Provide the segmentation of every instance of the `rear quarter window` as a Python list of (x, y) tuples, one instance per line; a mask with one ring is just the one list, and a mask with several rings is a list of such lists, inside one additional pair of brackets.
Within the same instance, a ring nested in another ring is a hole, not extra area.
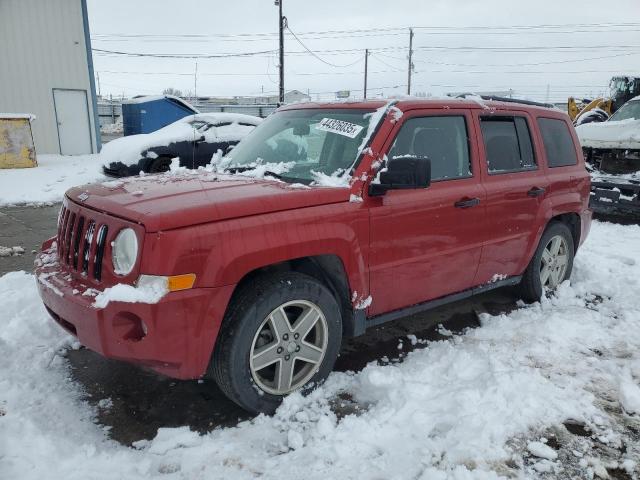
[(543, 118), (538, 118), (537, 120), (543, 140), (548, 166), (552, 168), (574, 165), (578, 164), (578, 160), (574, 143), (568, 126), (565, 121), (557, 119)]

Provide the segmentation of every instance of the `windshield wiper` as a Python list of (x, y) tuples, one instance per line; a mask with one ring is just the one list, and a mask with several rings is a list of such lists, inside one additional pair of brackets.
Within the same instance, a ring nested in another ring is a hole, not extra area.
[[(245, 172), (257, 169), (254, 167), (243, 166), (245, 167), (231, 167), (226, 169), (225, 171), (233, 174)], [(268, 176), (280, 180), (285, 181), (285, 179), (289, 179), (289, 177), (285, 177), (280, 174), (268, 170), (264, 172), (263, 177)]]

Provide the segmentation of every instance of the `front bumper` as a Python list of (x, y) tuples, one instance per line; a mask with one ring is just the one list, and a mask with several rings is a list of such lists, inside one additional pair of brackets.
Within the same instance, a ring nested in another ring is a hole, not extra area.
[(35, 272), (39, 293), (48, 311), (57, 323), (77, 338), (82, 345), (106, 357), (143, 365), (170, 377), (181, 379), (194, 379), (203, 376), (206, 372), (227, 304), (233, 291), (233, 285), (216, 288), (199, 288), (169, 293), (156, 304), (111, 302), (104, 308), (93, 307), (96, 292), (87, 284), (61, 269), (57, 262), (51, 262), (51, 253), (41, 253), (36, 261), (37, 266)]

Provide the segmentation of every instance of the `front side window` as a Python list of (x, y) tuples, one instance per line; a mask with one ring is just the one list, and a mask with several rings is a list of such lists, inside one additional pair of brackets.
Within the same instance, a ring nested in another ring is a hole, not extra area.
[(355, 164), (369, 125), (369, 118), (373, 111), (341, 108), (343, 109), (305, 109), (277, 112), (263, 122), (235, 147), (229, 155), (223, 159), (222, 167), (234, 171), (240, 171), (261, 168), (274, 173), (284, 181), (309, 183), (325, 176), (341, 177)]
[(431, 180), (435, 181), (469, 177), (472, 175), (470, 160), (467, 129), (464, 116), (428, 116), (408, 119), (401, 128), (387, 156), (391, 158), (408, 155), (422, 156), (431, 159)]
[(548, 164), (550, 168), (573, 165), (577, 164), (578, 160), (574, 143), (567, 125), (564, 121), (556, 119), (544, 118), (538, 118), (538, 123), (543, 140)]
[(537, 168), (533, 151), (531, 138), (526, 119), (522, 117), (497, 117), (481, 117), (481, 127), (485, 148), (489, 174), (497, 174), (532, 170)]

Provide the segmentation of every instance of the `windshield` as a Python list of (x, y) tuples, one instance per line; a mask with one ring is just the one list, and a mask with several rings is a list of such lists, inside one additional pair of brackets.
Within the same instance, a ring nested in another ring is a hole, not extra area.
[(257, 168), (275, 174), (284, 181), (309, 183), (324, 176), (339, 177), (355, 163), (369, 124), (369, 118), (373, 111), (348, 109), (302, 109), (276, 112), (261, 124), (247, 137), (237, 145), (229, 155), (222, 160), (220, 167), (230, 170), (244, 171)]
[(630, 119), (640, 119), (640, 99), (635, 101), (631, 101), (622, 106), (620, 109), (611, 116), (609, 121), (618, 121)]

